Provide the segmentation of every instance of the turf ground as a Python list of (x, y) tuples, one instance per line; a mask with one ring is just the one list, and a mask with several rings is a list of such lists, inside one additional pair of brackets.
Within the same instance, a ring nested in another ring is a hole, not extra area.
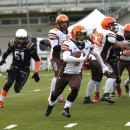
[[(63, 130), (67, 129), (74, 130), (129, 130), (130, 126), (125, 126), (130, 120), (130, 99), (129, 94), (126, 93), (124, 88), (123, 83), (126, 79), (128, 75), (127, 71), (125, 70), (122, 76), (122, 84), (121, 82), (122, 92), (123, 92), (121, 97), (116, 96), (111, 98), (115, 101), (115, 104), (110, 104), (106, 102), (101, 102), (101, 101), (91, 104), (83, 104), (83, 100), (86, 94), (86, 88), (91, 76), (90, 70), (83, 70), (83, 79), (81, 87), (77, 98), (70, 109), (71, 117), (70, 119), (61, 115), (65, 103), (57, 103), (51, 113), (49, 117), (45, 117), (45, 110), (48, 105), (47, 101), (50, 91), (51, 80), (54, 76), (53, 71), (45, 71), (39, 72), (40, 79), (41, 79), (39, 83), (36, 83), (31, 79), (33, 72), (30, 75), (27, 82), (23, 88), (20, 93), (15, 93), (12, 86), (8, 93), (7, 97), (5, 99), (4, 103), (4, 107), (0, 109), (0, 130), (6, 129), (17, 130)], [(4, 75), (0, 77), (0, 90), (4, 87), (6, 73), (1, 73)], [(104, 77), (102, 81), (102, 85), (100, 93), (100, 97), (103, 95), (106, 78)], [(63, 97), (66, 98), (70, 91), (69, 85), (67, 86), (63, 93)], [(68, 125), (73, 123), (78, 123), (74, 126), (70, 127), (64, 127)], [(91, 94), (91, 99), (95, 98), (94, 97), (94, 89)], [(11, 125), (16, 125), (15, 127), (11, 128)]]

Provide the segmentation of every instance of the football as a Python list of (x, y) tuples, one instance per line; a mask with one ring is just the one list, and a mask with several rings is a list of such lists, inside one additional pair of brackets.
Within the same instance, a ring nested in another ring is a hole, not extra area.
[(72, 53), (71, 56), (78, 58), (82, 55), (80, 54), (83, 53), (83, 56), (87, 55), (83, 52), (79, 51)]

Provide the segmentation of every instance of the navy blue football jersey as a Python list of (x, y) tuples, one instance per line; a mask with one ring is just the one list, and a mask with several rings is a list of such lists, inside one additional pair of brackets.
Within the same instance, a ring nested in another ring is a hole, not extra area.
[(32, 54), (35, 50), (36, 52), (36, 45), (30, 41), (28, 41), (22, 45), (18, 44), (15, 40), (14, 38), (12, 41), (11, 39), (9, 43), (8, 44), (9, 48), (11, 51), (13, 55), (13, 61), (12, 63), (16, 66), (21, 67), (30, 66), (31, 53)]

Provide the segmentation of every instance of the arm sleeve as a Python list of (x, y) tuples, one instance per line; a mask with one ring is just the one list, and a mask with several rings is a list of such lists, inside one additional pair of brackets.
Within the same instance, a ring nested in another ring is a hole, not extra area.
[(79, 61), (80, 58), (76, 58), (72, 56), (71, 57), (71, 52), (69, 51), (64, 51), (63, 54), (63, 58), (64, 62), (80, 62), (80, 59)]
[(36, 52), (35, 50), (31, 55), (32, 58), (36, 61), (40, 61), (39, 57)]
[(104, 67), (105, 65), (100, 55), (94, 50), (93, 49), (90, 53), (96, 57), (96, 59), (100, 64), (103, 69), (103, 65)]

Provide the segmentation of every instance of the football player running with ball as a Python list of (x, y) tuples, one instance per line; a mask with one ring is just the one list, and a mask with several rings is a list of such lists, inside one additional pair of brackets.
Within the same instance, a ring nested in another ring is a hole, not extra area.
[[(67, 98), (67, 100), (64, 106), (64, 108), (61, 114), (67, 117), (71, 117), (71, 115), (69, 111), (70, 106), (71, 107), (77, 96), (79, 91), (82, 79), (82, 68), (84, 61), (87, 57), (89, 53), (90, 53), (95, 56), (97, 60), (100, 64), (104, 73), (106, 72), (110, 72), (109, 68), (104, 64), (100, 56), (94, 49), (90, 42), (87, 40), (86, 42), (85, 40), (87, 33), (86, 29), (83, 26), (77, 25), (76, 26), (75, 25), (71, 31), (71, 34), (72, 40), (65, 41), (62, 45), (61, 48), (63, 52), (63, 63), (61, 67), (60, 71), (58, 75), (55, 88), (51, 95), (50, 103), (49, 104), (46, 110), (45, 115), (45, 116), (49, 116), (56, 102), (57, 97), (61, 94), (67, 85), (68, 85), (71, 87), (71, 91)], [(73, 56), (75, 52), (80, 51), (81, 51), (81, 54), (79, 58), (77, 58)], [(85, 56), (83, 56), (83, 53), (85, 53)]]
[(16, 93), (19, 93), (26, 82), (30, 73), (30, 67), (29, 69), (31, 56), (35, 61), (36, 62), (35, 71), (35, 72), (32, 78), (34, 78), (35, 82), (39, 82), (40, 79), (38, 75), (39, 65), (40, 67), (40, 61), (38, 56), (36, 52), (36, 45), (30, 41), (28, 41), (28, 38), (27, 31), (23, 29), (20, 29), (16, 31), (15, 39), (9, 41), (8, 46), (8, 48), (4, 54), (3, 53), (2, 59), (0, 63), (0, 65), (2, 65), (4, 64), (7, 57), (11, 52), (13, 56), (12, 63), (10, 66), (9, 70), (7, 70), (8, 73), (6, 78), (6, 82), (1, 92), (0, 101), (0, 108), (4, 107), (3, 106), (3, 103), (6, 96), (9, 90), (14, 82), (15, 80), (14, 89)]

